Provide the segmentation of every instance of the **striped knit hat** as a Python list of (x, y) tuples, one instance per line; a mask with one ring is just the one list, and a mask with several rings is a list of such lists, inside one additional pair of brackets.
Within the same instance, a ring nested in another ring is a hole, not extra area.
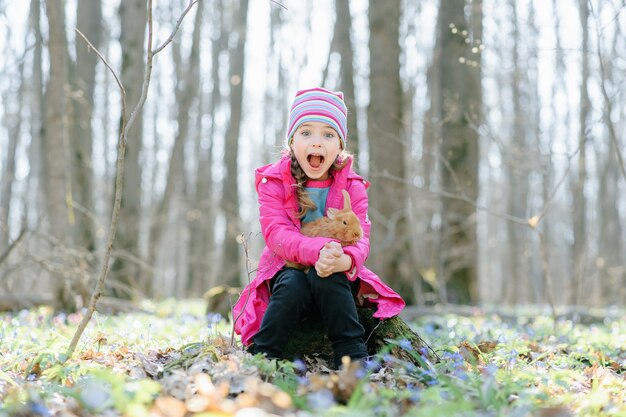
[(289, 119), (289, 125), (287, 137), (288, 146), (292, 144), (293, 136), (300, 125), (306, 122), (320, 122), (328, 124), (339, 134), (342, 144), (343, 149), (346, 149), (347, 124), (347, 109), (344, 102), (344, 97), (342, 92), (334, 92), (321, 88), (312, 88), (298, 91), (292, 104)]

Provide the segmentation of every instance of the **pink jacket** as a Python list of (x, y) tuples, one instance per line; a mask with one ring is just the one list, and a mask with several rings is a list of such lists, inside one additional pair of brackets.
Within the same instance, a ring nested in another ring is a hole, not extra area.
[[(301, 222), (297, 216), (298, 206), (294, 187), (295, 181), (290, 172), (290, 157), (285, 155), (277, 162), (257, 169), (255, 173), (255, 183), (260, 205), (260, 223), (266, 246), (262, 252), (255, 278), (243, 291), (233, 309), (233, 316), (236, 321), (235, 332), (241, 336), (244, 345), (249, 345), (252, 338), (259, 329), (268, 304), (270, 295), (268, 282), (285, 264), (285, 259), (307, 265), (312, 265), (317, 261), (320, 251), (326, 243), (333, 240), (325, 237), (305, 237), (299, 231)], [(366, 191), (369, 183), (352, 171), (350, 162), (340, 171), (334, 172), (334, 180), (327, 197), (327, 207), (343, 208), (343, 198), (340, 190), (346, 189), (350, 194), (353, 210), (361, 221), (364, 234), (362, 238), (356, 245), (343, 247), (344, 252), (350, 255), (357, 272), (352, 279), (360, 278), (361, 282), (357, 305), (377, 307), (373, 317), (388, 318), (396, 315), (404, 308), (405, 303), (399, 295), (381, 281), (379, 277), (364, 266), (369, 253), (369, 237), (371, 225), (367, 216), (368, 199)]]

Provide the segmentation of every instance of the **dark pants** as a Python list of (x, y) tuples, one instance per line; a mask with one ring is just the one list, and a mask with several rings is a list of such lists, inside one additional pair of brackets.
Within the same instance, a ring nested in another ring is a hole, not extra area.
[(318, 311), (334, 351), (334, 365), (338, 368), (344, 355), (358, 360), (367, 356), (367, 350), (363, 340), (364, 328), (359, 322), (353, 294), (358, 284), (348, 280), (344, 273), (337, 273), (325, 278), (320, 278), (312, 266), (307, 273), (296, 269), (282, 268), (270, 282), (271, 294), (268, 307), (264, 315), (260, 329), (253, 339), (253, 344), (249, 350), (253, 354), (264, 353), (271, 358), (283, 358), (282, 352), (288, 341), (292, 331), (306, 315)]

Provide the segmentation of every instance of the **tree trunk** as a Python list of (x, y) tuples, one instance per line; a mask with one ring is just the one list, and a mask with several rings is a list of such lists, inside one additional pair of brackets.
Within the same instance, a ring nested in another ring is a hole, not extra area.
[[(28, 183), (28, 196), (27, 200), (34, 202), (36, 207), (43, 207), (43, 188), (41, 184), (44, 177), (42, 170), (43, 166), (42, 160), (43, 156), (42, 147), (42, 122), (44, 115), (43, 77), (42, 68), (43, 42), (40, 25), (41, 15), (41, 5), (40, 0), (31, 0), (31, 8), (29, 18), (29, 28), (33, 31), (35, 40), (33, 51), (33, 62), (32, 79), (30, 83), (30, 88), (29, 101), (32, 114), (30, 120), (30, 124), (31, 143), (28, 157), (31, 168), (29, 172)], [(30, 210), (26, 210), (28, 215)]]
[[(10, 232), (9, 217), (13, 193), (13, 186), (15, 177), (17, 146), (21, 131), (21, 113), (24, 97), (23, 91), (26, 83), (23, 74), (23, 61), (20, 65), (20, 77), (18, 81), (20, 83), (17, 91), (15, 97), (9, 97), (9, 91), (2, 96), (3, 107), (5, 110), (5, 116), (2, 121), (8, 125), (6, 127), (9, 133), (6, 160), (4, 164), (4, 171), (0, 173), (0, 255), (6, 252), (10, 242)], [(8, 106), (9, 100), (15, 102), (17, 106), (12, 113), (7, 112), (12, 106)]]
[[(93, 116), (96, 67), (98, 58), (81, 39), (76, 41), (76, 64), (71, 78), (72, 84), (72, 99), (71, 106), (73, 119), (71, 120), (70, 133), (71, 157), (69, 161), (73, 167), (72, 173), (73, 189), (73, 201), (77, 203), (74, 243), (78, 246), (84, 248), (91, 252), (96, 249), (94, 224), (95, 210), (95, 205), (92, 192), (93, 187), (92, 132), (91, 124)], [(102, 7), (101, 0), (95, 0), (86, 2), (78, 2), (77, 9), (77, 27), (90, 41), (96, 48), (100, 47), (102, 30)]]
[(476, 211), (475, 204), (478, 194), (478, 134), (476, 129), (481, 119), (480, 50), (476, 53), (471, 52), (471, 44), (476, 45), (476, 34), (470, 33), (464, 11), (466, 0), (452, 0), (440, 3), (438, 35), (441, 39), (441, 71), (442, 140), (440, 145), (442, 188), (446, 195), (442, 197), (441, 261), (443, 278), (446, 283), (448, 301), (456, 303), (469, 303), (477, 299), (477, 270)]
[[(116, 241), (116, 252), (135, 257), (140, 256), (139, 245), (140, 224), (142, 215), (141, 198), (141, 181), (142, 173), (140, 165), (139, 156), (142, 145), (143, 125), (142, 115), (139, 115), (128, 136), (125, 160), (125, 171), (119, 229)], [(126, 102), (129, 107), (140, 100), (144, 72), (144, 49), (145, 31), (147, 19), (147, 6), (145, 0), (126, 0), (120, 3), (121, 33), (122, 67), (121, 80), (126, 92)], [(127, 256), (117, 256), (111, 268), (112, 277), (114, 282), (112, 291), (115, 296), (128, 299), (134, 296), (137, 289), (140, 269), (136, 262), (131, 261)]]
[[(186, 65), (176, 65), (178, 84), (176, 88), (177, 116), (177, 123), (178, 129), (171, 155), (168, 173), (166, 179), (166, 186), (151, 224), (148, 242), (148, 264), (151, 268), (143, 272), (142, 288), (146, 288), (146, 294), (154, 295), (154, 277), (152, 271), (157, 269), (157, 255), (160, 248), (163, 234), (171, 223), (171, 208), (174, 204), (174, 199), (185, 194), (184, 150), (189, 139), (191, 107), (198, 97), (199, 83), (200, 34), (202, 27), (202, 19), (203, 3), (199, 2), (197, 7), (190, 54)], [(174, 48), (175, 60), (181, 63), (180, 48)], [(182, 276), (179, 271), (176, 282), (185, 281), (186, 275)], [(173, 216), (177, 222), (181, 216)], [(185, 209), (177, 211), (184, 214)], [(181, 203), (185, 200), (180, 198)], [(182, 283), (183, 287), (188, 286)], [(158, 294), (163, 296), (167, 294)]]
[[(43, 148), (43, 160), (44, 168), (46, 207), (49, 230), (52, 237), (58, 241), (56, 257), (63, 257), (63, 246), (68, 244), (70, 221), (72, 214), (66, 202), (70, 192), (67, 174), (68, 158), (67, 152), (68, 142), (67, 124), (65, 119), (67, 106), (66, 88), (68, 69), (67, 43), (65, 31), (65, 0), (46, 0), (46, 8), (49, 36), (48, 47), (50, 59), (50, 73), (45, 96), (45, 122)], [(69, 282), (60, 271), (53, 271), (52, 276), (56, 307), (74, 309)], [(59, 264), (65, 264), (61, 258)]]
[[(624, 151), (617, 148), (619, 142), (614, 130), (608, 125), (605, 131), (604, 140), (593, 141), (604, 153), (598, 151), (596, 160), (605, 162), (600, 164), (597, 216), (599, 224), (598, 245), (598, 252), (595, 262), (599, 279), (591, 280), (584, 292), (592, 296), (591, 303), (601, 306), (610, 305), (623, 305), (626, 300), (626, 258), (624, 234), (625, 229), (624, 212), (619, 210), (620, 198), (624, 196), (620, 191), (619, 182), (625, 179), (620, 173), (621, 163), (619, 155)], [(603, 86), (613, 86), (615, 93), (607, 92), (614, 97), (618, 96), (617, 90), (621, 88), (620, 84), (614, 80), (621, 76), (620, 67), (610, 60), (605, 60), (600, 82)], [(612, 48), (609, 56), (617, 56), (619, 48), (618, 39), (624, 39), (624, 35), (617, 25)], [(603, 110), (604, 118), (610, 121), (611, 103), (605, 95)], [(620, 119), (624, 119), (624, 109)]]
[(242, 117), (243, 91), (245, 60), (245, 45), (247, 29), (247, 22), (248, 0), (241, 0), (233, 7), (234, 17), (234, 32), (237, 42), (230, 56), (230, 120), (225, 139), (225, 160), (226, 172), (223, 191), (222, 208), (226, 218), (226, 226), (224, 244), (224, 252), (221, 271), (221, 282), (233, 286), (239, 286), (242, 282), (240, 275), (240, 247), (235, 238), (242, 232), (239, 211), (239, 191), (238, 173), (239, 137)]
[[(530, 48), (528, 72), (528, 99), (529, 107), (527, 116), (529, 120), (527, 130), (529, 149), (533, 153), (529, 162), (531, 170), (530, 174), (544, 172), (544, 163), (541, 156), (543, 155), (541, 143), (543, 116), (539, 83), (540, 66), (539, 53), (540, 31), (537, 20), (537, 15), (534, 4), (530, 1), (528, 19), (531, 32), (529, 36)], [(524, 258), (529, 260), (526, 269), (529, 275), (525, 281), (529, 289), (529, 303), (539, 304), (543, 293), (543, 282), (541, 258), (541, 242), (537, 234), (531, 235), (527, 232), (526, 241), (529, 255)], [(527, 180), (529, 194), (533, 193), (530, 180)], [(529, 198), (527, 205), (536, 210), (532, 203), (533, 198)], [(544, 229), (543, 240), (547, 236)], [(535, 191), (534, 195), (539, 196)], [(545, 259), (549, 259), (546, 255)]]
[[(284, 20), (281, 13), (283, 12), (282, 7), (274, 7), (270, 15), (272, 39), (271, 42), (273, 53), (275, 57), (275, 65), (271, 68), (270, 72), (276, 72), (277, 78), (276, 88), (274, 92), (274, 102), (273, 111), (274, 117), (269, 118), (275, 120), (274, 129), (271, 133), (274, 141), (270, 141), (268, 148), (280, 149), (284, 148), (288, 113), (285, 109), (287, 106), (287, 92), (288, 74), (283, 65), (280, 44), (280, 40), (277, 41), (276, 36), (280, 31)], [(264, 159), (264, 163), (269, 163), (273, 158), (273, 153), (267, 153)]]
[[(190, 289), (193, 294), (201, 294), (216, 284), (216, 266), (217, 262), (214, 227), (216, 215), (216, 201), (213, 197), (214, 181), (212, 173), (213, 147), (216, 132), (217, 114), (221, 99), (219, 86), (220, 82), (219, 71), (220, 67), (219, 60), (221, 53), (226, 49), (227, 41), (227, 33), (222, 26), (224, 10), (222, 2), (220, 0), (213, 2), (214, 8), (211, 14), (213, 18), (212, 23), (215, 30), (219, 31), (219, 36), (211, 41), (211, 82), (213, 87), (209, 99), (209, 105), (210, 125), (209, 129), (200, 128), (202, 133), (198, 150), (198, 162), (196, 174), (196, 184), (194, 195), (190, 198), (192, 202), (194, 215), (190, 221), (191, 236), (190, 241)], [(202, 124), (202, 118), (197, 121)], [(205, 114), (204, 109), (201, 114)]]
[[(528, 115), (528, 106), (524, 106), (523, 102), (528, 103), (525, 92), (528, 87), (526, 60), (520, 63), (519, 52), (521, 48), (516, 0), (510, 0), (511, 9), (512, 41), (512, 56), (513, 72), (511, 78), (511, 84), (513, 111), (513, 122), (510, 146), (504, 151), (506, 163), (505, 168), (509, 184), (507, 188), (507, 214), (523, 219), (529, 217), (527, 207), (529, 191), (528, 180), (529, 172), (527, 159), (523, 157), (530, 147), (526, 139), (528, 126), (530, 122)], [(507, 275), (505, 285), (507, 289), (505, 298), (506, 302), (513, 304), (517, 302), (526, 303), (530, 301), (529, 269), (527, 267), (530, 261), (530, 249), (528, 245), (528, 226), (508, 221), (506, 225), (507, 232), (508, 252), (505, 264)]]
[(574, 241), (572, 250), (573, 292), (568, 300), (568, 304), (578, 304), (582, 283), (586, 270), (588, 233), (586, 222), (586, 201), (584, 193), (586, 178), (586, 146), (588, 131), (588, 119), (591, 108), (587, 84), (589, 77), (589, 55), (588, 26), (589, 6), (587, 1), (579, 1), (579, 14), (582, 33), (582, 42), (580, 100), (579, 114), (578, 155), (578, 177), (573, 179), (572, 189), (573, 209), (573, 229)]
[(352, 20), (348, 1), (340, 0), (335, 0), (336, 17), (335, 28), (336, 49), (340, 57), (340, 90), (344, 93), (344, 97), (349, 116), (347, 121), (348, 135), (348, 148), (355, 158), (356, 166), (353, 167), (358, 170), (360, 162), (359, 156), (360, 144), (358, 132), (358, 115), (356, 103), (354, 80), (354, 54), (351, 40), (352, 24)]
[(406, 223), (406, 210), (407, 194), (404, 183), (406, 173), (404, 156), (408, 145), (402, 141), (402, 91), (400, 81), (400, 53), (399, 40), (400, 0), (382, 2), (371, 0), (369, 4), (370, 49), (370, 102), (368, 107), (369, 177), (371, 181), (369, 215), (372, 224), (370, 237), (371, 247), (369, 262), (373, 271), (377, 273), (404, 297), (410, 302), (413, 294), (413, 281), (416, 277), (402, 275), (401, 268), (403, 259), (408, 253), (408, 239)]

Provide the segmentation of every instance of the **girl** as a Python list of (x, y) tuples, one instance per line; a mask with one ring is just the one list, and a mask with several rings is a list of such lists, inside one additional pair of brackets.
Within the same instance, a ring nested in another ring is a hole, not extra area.
[[(355, 360), (365, 360), (368, 354), (364, 341), (364, 329), (358, 320), (357, 307), (366, 304), (377, 308), (374, 317), (387, 318), (398, 314), (405, 304), (401, 297), (364, 266), (369, 253), (369, 238), (370, 224), (367, 214), (368, 198), (366, 192), (368, 182), (351, 170), (352, 159), (346, 152), (347, 112), (342, 93), (319, 88), (298, 91), (291, 107), (287, 138), (288, 149), (278, 162), (257, 169), (255, 182), (260, 206), (260, 223), (266, 246), (262, 253), (255, 279), (245, 288), (233, 309), (233, 316), (236, 320), (235, 330), (251, 353), (264, 353), (269, 358), (282, 358), (282, 352), (293, 330), (305, 315), (316, 309), (319, 313), (333, 347), (335, 368), (339, 368), (343, 355)], [(347, 190), (350, 195), (353, 210), (360, 220), (364, 235), (355, 245), (342, 247), (338, 241), (322, 237), (306, 237), (298, 232), (302, 224), (323, 216), (328, 208), (342, 208), (342, 189)], [(307, 272), (285, 266), (286, 260), (312, 266)]]

